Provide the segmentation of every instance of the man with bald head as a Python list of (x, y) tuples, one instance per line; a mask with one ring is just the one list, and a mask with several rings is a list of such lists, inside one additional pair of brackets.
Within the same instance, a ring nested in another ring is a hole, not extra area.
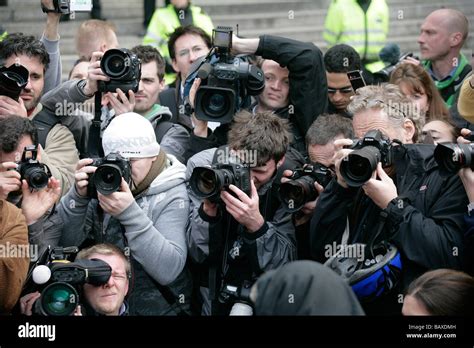
[(462, 12), (451, 9), (440, 9), (433, 12), (427, 16), (421, 27), (420, 35), (418, 39), (422, 59), (425, 60), (423, 64), (430, 74), (448, 107), (451, 107), (454, 103), (456, 93), (462, 84), (464, 79), (472, 69), (467, 58), (461, 53), (461, 49), (468, 36), (468, 21), (466, 17)]

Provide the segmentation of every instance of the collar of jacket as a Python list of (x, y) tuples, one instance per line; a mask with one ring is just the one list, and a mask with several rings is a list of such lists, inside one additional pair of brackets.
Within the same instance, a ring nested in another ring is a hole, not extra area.
[(404, 144), (399, 146), (394, 146), (394, 157), (396, 168), (399, 169), (409, 167), (411, 172), (414, 174), (421, 174), (429, 172), (438, 167), (433, 155), (434, 151), (435, 145), (425, 144)]

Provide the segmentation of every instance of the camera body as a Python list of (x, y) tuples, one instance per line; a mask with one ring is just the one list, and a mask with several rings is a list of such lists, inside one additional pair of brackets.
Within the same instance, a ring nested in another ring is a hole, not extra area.
[(123, 48), (121, 49), (110, 49), (105, 52), (101, 60), (100, 66), (103, 73), (109, 77), (110, 81), (99, 81), (99, 92), (116, 92), (116, 89), (121, 89), (127, 96), (130, 89), (135, 93), (138, 91), (141, 75), (141, 62), (137, 55), (127, 49)]
[(220, 303), (225, 304), (234, 303), (229, 315), (234, 316), (240, 315), (241, 316), (249, 316), (253, 315), (253, 304), (250, 297), (251, 288), (253, 284), (248, 281), (244, 281), (241, 286), (236, 286), (227, 284), (223, 284), (219, 294), (219, 298), (218, 299)]
[(54, 10), (47, 10), (42, 4), (42, 8), (44, 12), (54, 12), (64, 14), (69, 14), (75, 12), (90, 12), (92, 9), (92, 0), (53, 0)]
[(465, 168), (471, 168), (471, 170), (474, 170), (474, 143), (467, 144), (447, 143), (439, 143), (436, 147), (434, 153), (434, 157), (443, 172), (451, 174), (456, 174), (460, 169)]
[(37, 159), (37, 145), (31, 145), (25, 147), (23, 152), (21, 161), (17, 163), (18, 167), (15, 169), (21, 174), (21, 180), (25, 179), (27, 182), (29, 187), (38, 190), (45, 188), (48, 184), (49, 178), (51, 177), (51, 173), (47, 165), (40, 163)]
[(234, 193), (228, 189), (229, 185), (235, 185), (249, 196), (251, 195), (250, 170), (249, 166), (239, 163), (215, 163), (211, 168), (207, 167), (195, 167), (189, 181), (191, 189), (196, 196), (202, 199), (206, 198), (213, 202), (220, 202), (220, 191), (225, 190), (234, 195)]
[(29, 71), (22, 65), (13, 64), (9, 67), (0, 67), (0, 94), (8, 97), (18, 102), (21, 93), (28, 83), (29, 75)]
[(231, 122), (235, 113), (250, 104), (250, 96), (259, 94), (263, 91), (265, 83), (263, 72), (260, 68), (245, 61), (241, 58), (231, 56), (232, 40), (232, 28), (228, 27), (218, 27), (213, 33), (213, 48), (210, 55), (201, 60), (191, 71), (185, 83), (185, 96), (189, 96), (189, 91), (196, 77), (200, 78), (202, 82), (196, 93), (195, 102), (195, 117), (200, 120), (227, 123)]
[(321, 186), (326, 187), (334, 176), (333, 171), (327, 167), (319, 163), (315, 163), (295, 170), (289, 181), (281, 184), (279, 190), (279, 196), (281, 201), (284, 205), (287, 212), (295, 212), (299, 210), (308, 202), (314, 201), (319, 196), (318, 192), (314, 186), (315, 181), (321, 185)]
[(131, 168), (130, 161), (121, 156), (119, 153), (111, 153), (103, 158), (94, 158), (93, 163), (89, 165), (97, 167), (96, 171), (89, 177), (89, 183), (87, 189), (88, 198), (97, 198), (97, 191), (104, 195), (108, 195), (119, 190), (121, 185), (122, 176), (129, 185), (131, 181)]
[(348, 185), (352, 187), (360, 187), (371, 178), (373, 173), (376, 169), (378, 163), (381, 162), (383, 167), (387, 167), (393, 164), (392, 142), (378, 130), (371, 130), (366, 133), (362, 139), (358, 139), (350, 148), (355, 150), (341, 161), (340, 173)]

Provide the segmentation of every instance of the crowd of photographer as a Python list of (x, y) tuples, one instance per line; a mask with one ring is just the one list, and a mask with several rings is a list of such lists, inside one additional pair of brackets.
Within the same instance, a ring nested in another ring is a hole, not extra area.
[[(186, 24), (202, 15), (185, 0), (188, 18), (175, 23), (172, 31), (161, 27), (159, 44), (121, 48), (113, 24), (93, 19), (80, 24), (76, 39), (78, 58), (66, 82), (60, 82), (61, 63), (58, 25), (62, 12), (52, 0), (41, 0), (47, 19), (42, 40), (20, 33), (9, 33), (0, 43), (0, 245), (36, 247), (37, 256), (27, 268), (27, 258), (0, 255), (0, 312), (32, 315), (249, 315), (401, 315), (426, 314), (461, 315), (474, 312), (474, 150), (471, 136), (474, 93), (472, 70), (461, 50), (469, 29), (466, 17), (456, 10), (442, 9), (429, 14), (422, 25), (419, 41), (422, 61), (389, 45), (379, 55), (388, 66), (374, 73), (363, 66), (375, 64), (374, 59), (362, 59), (354, 47), (337, 43), (324, 54), (313, 44), (270, 35), (240, 39), (228, 27), (204, 28)], [(172, 9), (173, 2), (152, 18), (150, 26)], [(166, 87), (169, 73), (177, 74), (174, 87)], [(150, 29), (146, 41), (154, 38)]]

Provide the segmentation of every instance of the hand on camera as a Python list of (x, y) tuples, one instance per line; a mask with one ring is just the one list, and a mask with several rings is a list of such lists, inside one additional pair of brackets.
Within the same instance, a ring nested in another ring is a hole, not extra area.
[(21, 314), (28, 316), (32, 316), (33, 315), (32, 311), (34, 303), (41, 297), (41, 295), (37, 290), (36, 292), (27, 294), (20, 298), (20, 310)]
[(22, 202), (21, 207), (23, 215), (25, 216), (27, 225), (31, 225), (43, 216), (61, 197), (61, 186), (59, 180), (51, 177), (46, 188), (41, 190), (31, 190), (28, 185), (27, 181), (23, 179), (22, 186)]
[(253, 233), (260, 229), (265, 222), (259, 210), (259, 197), (253, 180), (251, 180), (251, 195), (250, 197), (244, 192), (234, 185), (230, 185), (229, 189), (236, 194), (238, 198), (225, 191), (221, 192), (221, 198), (225, 205), (226, 211), (233, 216), (234, 219), (242, 225), (246, 227), (249, 232)]
[(393, 181), (385, 172), (382, 167), (382, 164), (379, 162), (376, 170), (373, 174), (372, 178), (363, 185), (362, 187), (365, 193), (376, 205), (382, 209), (386, 208), (390, 202), (392, 200), (398, 196), (397, 189)]
[(21, 186), (21, 176), (19, 172), (13, 169), (17, 169), (17, 164), (13, 162), (4, 162), (0, 164), (0, 199), (6, 199), (9, 193), (20, 190)]
[(108, 81), (111, 79), (104, 74), (100, 67), (100, 60), (104, 53), (102, 52), (93, 52), (88, 69), (88, 75), (85, 86), (83, 91), (85, 95), (90, 96), (94, 95), (98, 90), (98, 81)]
[(128, 98), (123, 91), (117, 88), (116, 92), (117, 96), (114, 95), (114, 93), (108, 92), (104, 97), (102, 101), (102, 105), (108, 105), (115, 110), (115, 115), (119, 115), (130, 112), (133, 112), (136, 104), (134, 91), (130, 90), (128, 92)]
[[(206, 121), (199, 120), (196, 118), (194, 112), (191, 117), (194, 127), (193, 131), (194, 135), (201, 137), (207, 137), (208, 122)], [(189, 93), (189, 102), (190, 106), (194, 109), (195, 105), (195, 100), (197, 91), (201, 83), (201, 79), (197, 78), (194, 81)]]
[(132, 204), (135, 200), (126, 181), (122, 178), (120, 190), (119, 192), (114, 192), (108, 195), (103, 195), (98, 193), (99, 204), (105, 212), (115, 217), (120, 214)]
[(345, 188), (348, 188), (348, 186), (340, 172), (340, 168), (341, 162), (354, 150), (344, 148), (344, 146), (350, 146), (354, 142), (350, 139), (339, 139), (335, 141), (334, 140), (335, 150), (334, 156), (332, 160), (335, 164), (335, 168), (337, 177), (337, 181), (339, 185)]
[(88, 184), (89, 176), (94, 173), (97, 168), (89, 165), (93, 163), (93, 160), (89, 158), (84, 158), (86, 159), (82, 159), (77, 163), (75, 175), (75, 187), (78, 194), (83, 197), (87, 197), (87, 188)]
[(27, 111), (23, 101), (20, 97), (18, 101), (17, 101), (7, 96), (0, 95), (0, 116), (5, 116), (16, 115), (24, 117), (27, 117)]

